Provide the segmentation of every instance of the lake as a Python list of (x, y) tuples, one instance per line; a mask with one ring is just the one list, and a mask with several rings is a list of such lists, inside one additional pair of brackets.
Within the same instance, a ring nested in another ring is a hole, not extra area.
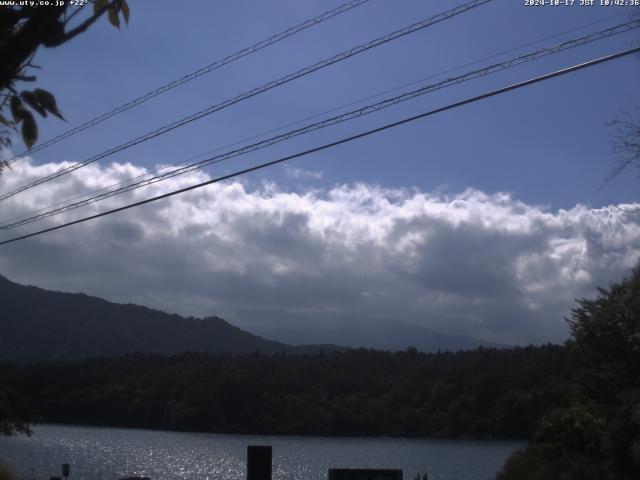
[(36, 427), (32, 437), (0, 437), (0, 455), (13, 467), (15, 472), (27, 479), (48, 479), (50, 475), (60, 475), (62, 462), (71, 463), (71, 479), (99, 479), (114, 480), (125, 474), (144, 474), (155, 480), (186, 479), (245, 480), (246, 446), (252, 444), (273, 446), (273, 480), (325, 480), (330, 467), (402, 468), (405, 480), (412, 480), (417, 473), (428, 473), (430, 480), (484, 480), (493, 479), (509, 454), (522, 446), (521, 442), (475, 441), (453, 441), (410, 439), (372, 438), (294, 437), (208, 434), (58, 425), (41, 425)]

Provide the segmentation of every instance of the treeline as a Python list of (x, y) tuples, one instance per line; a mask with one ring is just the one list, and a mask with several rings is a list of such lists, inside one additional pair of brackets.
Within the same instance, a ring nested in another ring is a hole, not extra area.
[(577, 363), (573, 378), (576, 395), (568, 407), (559, 407), (539, 419), (529, 439), (528, 447), (510, 457), (497, 479), (502, 480), (574, 479), (585, 480), (640, 480), (640, 262), (633, 270), (630, 277), (605, 289), (599, 289), (599, 296), (595, 300), (581, 299), (568, 320), (572, 338), (567, 347)]
[(172, 356), (138, 354), (108, 358), (28, 364), (0, 364), (0, 383), (23, 397), (38, 416), (38, 421), (209, 432), (269, 434), (422, 436), (446, 438), (466, 437), (485, 438), (526, 438), (533, 430), (536, 420), (556, 407), (570, 405), (575, 392), (571, 382), (574, 360), (566, 347), (548, 345), (504, 350), (480, 348), (473, 351), (424, 354), (411, 349), (395, 353), (360, 349), (311, 355), (259, 354), (237, 356), (188, 353)]

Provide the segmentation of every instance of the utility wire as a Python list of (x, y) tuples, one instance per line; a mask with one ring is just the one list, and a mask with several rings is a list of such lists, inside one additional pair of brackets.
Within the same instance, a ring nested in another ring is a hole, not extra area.
[(282, 142), (297, 136), (367, 115), (428, 93), (494, 73), (553, 54), (632, 30), (640, 27), (640, 20), (634, 20), (626, 23), (588, 34), (580, 38), (569, 40), (551, 47), (545, 47), (514, 58), (435, 83), (385, 100), (284, 133), (238, 149), (178, 168), (174, 170), (112, 190), (57, 208), (50, 207), (42, 213), (0, 225), (0, 230), (6, 230), (38, 221), (58, 214), (67, 212), (108, 198), (134, 190), (180, 175)]
[(244, 57), (252, 54), (305, 30), (368, 2), (370, 0), (352, 0), (292, 27), (228, 56), (161, 86), (110, 111), (102, 114), (86, 122), (40, 144), (24, 152), (7, 161), (11, 164), (26, 156), (42, 150), (82, 131), (95, 126), (104, 121), (150, 100), (168, 91)]
[(538, 83), (573, 72), (640, 52), (640, 46), (612, 54), (559, 70), (483, 94), (454, 103), (369, 130), (326, 144), (238, 171), (187, 187), (83, 218), (6, 240), (0, 242), (0, 246), (15, 242), (50, 232), (140, 206), (216, 183), (282, 163), (293, 159), (302, 157), (347, 143), (430, 116), (466, 105), (498, 95)]
[(382, 45), (458, 15), (487, 3), (493, 0), (473, 0), (457, 7), (427, 18), (408, 26), (360, 45), (317, 63), (284, 76), (255, 88), (221, 103), (213, 105), (207, 108), (120, 145), (30, 183), (17, 188), (0, 196), (0, 201), (4, 200), (24, 191), (64, 175), (116, 153), (151, 139), (252, 97), (294, 80)]
[[(170, 167), (175, 167), (184, 163), (248, 142), (302, 123), (364, 102), (423, 82), (455, 71), (520, 50), (529, 46), (535, 45), (579, 30), (623, 16), (628, 16), (627, 11), (602, 18), (585, 24), (507, 49), (497, 53), (423, 77), (417, 80), (394, 87), (324, 111), (248, 137), (230, 143), (158, 168), (113, 184), (60, 201), (46, 207), (34, 210), (27, 214), (20, 214), (4, 221), (8, 224), (21, 219), (33, 218), (29, 216), (79, 199), (92, 196), (96, 194), (150, 175), (157, 176), (162, 171)], [(5, 227), (0, 225), (0, 229)]]

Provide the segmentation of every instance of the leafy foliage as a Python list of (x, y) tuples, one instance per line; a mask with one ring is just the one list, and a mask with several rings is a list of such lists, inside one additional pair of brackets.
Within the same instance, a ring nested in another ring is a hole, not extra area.
[(31, 432), (28, 421), (33, 420), (33, 414), (27, 401), (17, 392), (12, 387), (4, 386), (0, 388), (0, 435), (9, 436), (20, 434), (25, 434), (29, 435)]
[[(99, 18), (106, 13), (111, 24), (118, 28), (120, 14), (128, 25), (130, 10), (126, 0), (92, 0), (93, 11), (88, 17), (75, 26), (70, 25), (72, 20), (84, 7), (73, 7), (68, 3), (59, 6), (49, 5), (45, 7), (22, 5), (18, 2), (11, 6), (0, 6), (0, 56), (3, 60), (0, 64), (0, 117), (0, 146), (11, 147), (11, 133), (20, 127), (21, 137), (29, 150), (38, 139), (38, 129), (32, 110), (44, 117), (49, 113), (64, 120), (56, 103), (54, 95), (40, 88), (18, 91), (16, 86), (17, 82), (34, 82), (38, 78), (29, 74), (30, 70), (37, 67), (31, 63), (36, 52), (40, 46), (52, 48), (64, 44), (83, 32)], [(9, 120), (1, 113), (8, 105), (13, 121)], [(0, 163), (0, 174), (7, 164)]]
[(583, 405), (575, 405), (568, 408), (556, 410), (541, 421), (533, 438), (533, 442), (546, 458), (553, 458), (562, 456), (568, 453), (577, 453), (587, 455), (598, 455), (601, 451), (601, 440), (605, 425), (604, 419), (599, 416)]
[(498, 479), (505, 480), (516, 478), (525, 480), (543, 478), (586, 479), (590, 478), (619, 480), (640, 478), (640, 263), (633, 270), (630, 277), (605, 289), (599, 289), (599, 296), (595, 300), (581, 299), (568, 320), (573, 340), (568, 344), (579, 365), (574, 378), (579, 395), (570, 407), (555, 411), (542, 419), (526, 450), (515, 455), (508, 461)]

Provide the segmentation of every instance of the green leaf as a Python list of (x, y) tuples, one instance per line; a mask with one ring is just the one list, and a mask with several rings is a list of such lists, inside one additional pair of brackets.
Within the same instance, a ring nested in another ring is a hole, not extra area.
[(42, 117), (46, 117), (47, 113), (45, 109), (39, 102), (34, 92), (28, 91), (23, 91), (20, 95), (25, 102), (33, 109), (37, 111)]
[(119, 29), (120, 23), (118, 15), (118, 12), (115, 6), (112, 6), (112, 7), (108, 9), (108, 18), (111, 24), (117, 28)]
[(128, 4), (126, 0), (120, 0), (120, 7), (122, 11), (123, 17), (125, 21), (125, 22), (128, 26), (130, 15), (130, 10)]
[(108, 5), (109, 1), (110, 0), (95, 0), (93, 4), (93, 14), (95, 15), (102, 9)]
[(45, 90), (37, 88), (34, 91), (35, 96), (39, 104), (43, 107), (50, 113), (54, 115), (63, 120), (65, 120), (64, 118), (58, 109), (56, 101), (54, 96), (49, 92)]
[(29, 150), (35, 143), (37, 139), (38, 133), (37, 125), (33, 116), (29, 111), (23, 120), (22, 127), (22, 137), (25, 144)]
[(22, 102), (18, 96), (15, 95), (10, 98), (10, 109), (15, 122), (18, 123), (22, 121), (29, 112), (25, 109)]

